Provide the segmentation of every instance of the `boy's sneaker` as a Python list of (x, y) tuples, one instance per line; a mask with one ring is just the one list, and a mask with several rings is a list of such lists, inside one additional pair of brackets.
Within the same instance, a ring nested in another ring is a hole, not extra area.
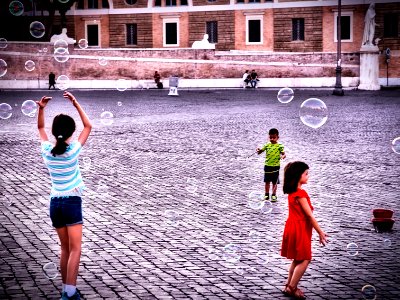
[(269, 194), (265, 194), (264, 200), (269, 200)]
[(62, 294), (62, 298), (60, 299), (65, 300), (78, 300), (82, 299), (80, 298), (80, 294), (78, 288), (75, 293), (74, 295), (73, 293), (73, 295), (69, 297), (66, 292), (63, 292)]
[(277, 202), (277, 196), (276, 195), (272, 195), (271, 198), (271, 202)]

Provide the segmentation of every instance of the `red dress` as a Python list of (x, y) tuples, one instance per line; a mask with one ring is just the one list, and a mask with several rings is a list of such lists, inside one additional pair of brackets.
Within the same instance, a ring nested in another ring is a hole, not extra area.
[(311, 223), (307, 218), (298, 200), (300, 198), (306, 198), (309, 206), (313, 211), (313, 207), (311, 204), (310, 199), (306, 191), (299, 189), (296, 192), (289, 194), (288, 198), (289, 214), (284, 230), (281, 251), (281, 256), (291, 259), (300, 260), (311, 260), (312, 257), (311, 252), (311, 247), (312, 227)]

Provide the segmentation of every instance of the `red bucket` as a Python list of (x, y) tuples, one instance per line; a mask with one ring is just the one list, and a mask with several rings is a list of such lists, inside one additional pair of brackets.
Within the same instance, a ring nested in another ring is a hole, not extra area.
[(392, 210), (379, 208), (377, 209), (373, 209), (373, 212), (374, 218), (389, 218), (389, 219), (393, 217), (393, 213), (394, 213)]

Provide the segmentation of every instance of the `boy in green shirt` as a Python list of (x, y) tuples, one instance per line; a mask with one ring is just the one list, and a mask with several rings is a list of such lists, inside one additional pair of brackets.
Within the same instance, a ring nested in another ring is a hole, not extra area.
[(266, 150), (266, 156), (264, 170), (265, 194), (265, 200), (269, 200), (269, 196), (270, 182), (272, 182), (272, 189), (271, 202), (276, 202), (277, 200), (276, 192), (277, 188), (277, 184), (279, 183), (279, 179), (280, 159), (284, 159), (286, 156), (284, 152), (284, 146), (277, 142), (279, 138), (279, 131), (275, 128), (269, 129), (269, 136), (270, 142), (264, 145), (261, 149), (257, 147), (256, 151), (259, 155)]

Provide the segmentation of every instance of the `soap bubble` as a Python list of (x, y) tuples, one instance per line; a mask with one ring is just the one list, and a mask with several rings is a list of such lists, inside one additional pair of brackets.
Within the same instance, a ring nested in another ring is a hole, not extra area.
[(118, 78), (116, 87), (118, 91), (124, 91), (128, 89), (128, 84), (129, 84), (127, 80), (123, 79), (119, 79)]
[(33, 60), (29, 60), (25, 62), (25, 69), (30, 72), (34, 70), (35, 68), (35, 62), (31, 61)]
[(269, 262), (270, 256), (268, 252), (266, 251), (258, 251), (256, 255), (257, 259), (257, 262), (260, 264), (265, 265)]
[(71, 0), (58, 0), (59, 2), (64, 4), (69, 2)]
[(88, 46), (88, 41), (85, 39), (80, 39), (78, 43), (79, 48), (84, 49), (86, 49)]
[(68, 42), (65, 40), (61, 39), (57, 39), (54, 43), (54, 49), (62, 48), (67, 49), (68, 47)]
[(57, 86), (60, 90), (65, 90), (69, 88), (70, 84), (70, 79), (65, 75), (61, 75), (57, 78), (56, 82)]
[(208, 257), (209, 259), (214, 261), (219, 259), (219, 256), (221, 251), (220, 251), (217, 249), (209, 248), (208, 251)]
[(367, 300), (375, 300), (376, 298), (376, 290), (374, 286), (370, 285), (366, 285), (364, 286), (363, 286), (361, 291), (362, 291), (363, 298)]
[(351, 256), (356, 256), (358, 253), (358, 245), (355, 243), (352, 242), (347, 245), (347, 253)]
[(48, 51), (48, 48), (46, 47), (45, 47), (41, 50), (45, 53), (49, 52)]
[(294, 97), (294, 93), (292, 89), (290, 88), (283, 88), (278, 91), (277, 99), (282, 103), (287, 103), (291, 102)]
[(37, 110), (37, 104), (32, 100), (25, 100), (21, 106), (21, 110), (23, 114), (30, 117), (34, 117)]
[(262, 235), (259, 231), (253, 230), (251, 231), (250, 232), (248, 238), (249, 243), (250, 243), (254, 245), (258, 244), (259, 243), (260, 243)]
[(265, 196), (264, 193), (256, 191), (252, 191), (248, 196), (248, 206), (253, 209), (257, 210), (262, 208), (263, 207), (265, 202), (264, 199)]
[(188, 178), (187, 181), (186, 190), (191, 193), (195, 193), (197, 189), (198, 185), (197, 179), (193, 178)]
[(11, 1), (9, 5), (9, 10), (12, 15), (17, 16), (21, 16), (24, 12), (24, 8), (23, 4), (19, 1)]
[(9, 104), (5, 103), (1, 103), (0, 106), (0, 118), (3, 119), (7, 119), (11, 117), (12, 115), (12, 108)]
[(122, 106), (122, 102), (117, 102), (118, 107), (119, 106)]
[(242, 255), (242, 248), (238, 245), (231, 243), (223, 247), (223, 259), (228, 262), (231, 263), (237, 263), (240, 259)]
[(57, 62), (64, 63), (69, 60), (69, 53), (68, 48), (56, 48), (54, 51), (54, 58)]
[(103, 58), (105, 57), (100, 57), (99, 60), (99, 64), (102, 66), (108, 65), (106, 64), (108, 63), (107, 59)]
[(43, 269), (45, 276), (49, 279), (55, 279), (57, 277), (58, 273), (58, 269), (56, 264), (52, 262), (48, 262), (50, 263), (46, 263), (43, 267)]
[(273, 209), (272, 203), (269, 201), (265, 201), (263, 207), (261, 208), (261, 212), (265, 214), (269, 214)]
[(328, 116), (328, 110), (326, 104), (322, 100), (315, 98), (309, 98), (302, 103), (300, 109), (299, 115), (302, 122), (307, 126), (314, 128), (318, 128), (325, 124), (327, 120)]
[(384, 239), (383, 243), (385, 247), (390, 247), (391, 245), (391, 240), (389, 239)]
[(42, 23), (38, 21), (35, 21), (30, 24), (30, 33), (33, 37), (38, 38), (42, 38), (45, 34), (45, 27)]
[(105, 112), (102, 112), (100, 116), (101, 120), (101, 122), (103, 125), (107, 125), (107, 126), (112, 124), (114, 120), (113, 121), (113, 117), (114, 117), (112, 113), (107, 111), (103, 111)]
[(0, 77), (4, 76), (7, 72), (7, 63), (2, 59), (0, 59)]
[(4, 38), (0, 38), (0, 49), (3, 49), (7, 47), (8, 45), (8, 43), (6, 39)]
[(400, 137), (395, 138), (392, 142), (392, 149), (395, 153), (400, 154)]
[(179, 215), (176, 211), (172, 210), (165, 210), (164, 215), (165, 219), (165, 223), (166, 225), (176, 227), (179, 223)]

